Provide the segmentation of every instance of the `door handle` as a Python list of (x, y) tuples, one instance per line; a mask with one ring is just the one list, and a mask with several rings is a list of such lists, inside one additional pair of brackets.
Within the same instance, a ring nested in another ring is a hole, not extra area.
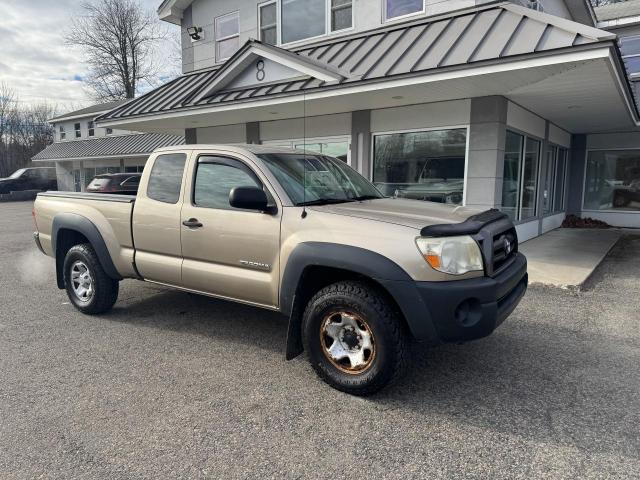
[(184, 226), (188, 227), (189, 228), (199, 228), (203, 227), (203, 224), (198, 221), (197, 219), (193, 218), (190, 219), (182, 222)]

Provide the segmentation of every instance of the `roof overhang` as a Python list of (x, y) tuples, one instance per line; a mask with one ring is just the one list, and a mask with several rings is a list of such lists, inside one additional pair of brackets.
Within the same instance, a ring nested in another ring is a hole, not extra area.
[(170, 128), (193, 128), (301, 117), (305, 114), (311, 116), (496, 95), (502, 95), (573, 133), (586, 133), (630, 128), (640, 126), (640, 121), (625, 74), (612, 40), (556, 51), (518, 56), (513, 58), (437, 70), (431, 74), (409, 75), (397, 78), (328, 86), (314, 90), (183, 109), (153, 114), (101, 121), (100, 126), (118, 127), (145, 131), (164, 131)]
[(178, 25), (181, 25), (181, 21), (183, 17), (184, 10), (190, 6), (193, 0), (164, 0), (158, 8), (157, 12), (160, 19), (161, 20)]

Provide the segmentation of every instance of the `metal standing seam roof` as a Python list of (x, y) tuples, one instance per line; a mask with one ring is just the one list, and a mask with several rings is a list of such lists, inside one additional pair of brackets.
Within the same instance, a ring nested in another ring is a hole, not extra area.
[[(532, 54), (614, 39), (614, 34), (506, 2), (460, 11), (447, 15), (408, 22), (292, 50), (294, 54), (346, 73), (347, 77), (340, 81), (341, 85), (408, 74), (428, 74), (440, 68), (470, 64), (490, 60), (497, 60), (524, 54)], [(295, 79), (234, 90), (221, 90), (201, 99), (197, 99), (218, 73), (225, 74), (224, 68), (206, 70), (184, 75), (134, 100), (99, 117), (98, 122), (221, 104), (247, 101), (263, 97), (283, 95), (326, 87), (323, 81), (313, 78)], [(227, 63), (232, 62), (254, 44), (281, 52), (281, 48), (265, 45), (250, 39)]]
[(118, 107), (130, 101), (130, 99), (125, 99), (99, 104), (93, 105), (82, 109), (65, 113), (49, 119), (49, 122), (55, 122), (66, 119), (71, 119), (90, 115), (95, 113), (106, 112)]
[(102, 137), (84, 140), (60, 142), (51, 144), (32, 158), (34, 161), (101, 158), (122, 155), (142, 155), (149, 154), (158, 148), (176, 145), (185, 145), (185, 137), (159, 133), (145, 133)]

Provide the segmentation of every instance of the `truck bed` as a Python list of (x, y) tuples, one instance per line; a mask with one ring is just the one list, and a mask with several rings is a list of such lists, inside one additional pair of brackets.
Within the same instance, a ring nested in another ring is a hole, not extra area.
[(55, 233), (54, 218), (62, 216), (72, 216), (83, 217), (91, 222), (100, 232), (115, 266), (120, 274), (124, 277), (135, 275), (133, 268), (134, 246), (132, 234), (131, 221), (136, 196), (127, 195), (92, 193), (50, 191), (38, 194), (34, 205), (35, 219), (42, 247), (47, 255), (56, 256), (53, 250), (55, 242), (52, 237)]

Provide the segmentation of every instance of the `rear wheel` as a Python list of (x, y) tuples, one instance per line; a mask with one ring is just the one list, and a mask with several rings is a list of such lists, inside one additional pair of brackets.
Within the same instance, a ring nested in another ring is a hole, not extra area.
[(111, 309), (117, 300), (119, 289), (119, 282), (109, 277), (105, 272), (100, 263), (94, 250), (90, 244), (81, 244), (71, 248), (66, 255), (64, 263), (64, 281), (67, 294), (71, 302), (77, 309), (86, 314), (98, 314), (103, 313)]
[(403, 321), (382, 292), (362, 282), (346, 281), (328, 286), (318, 292), (307, 305), (303, 319), (303, 339), (312, 367), (325, 382), (337, 389), (353, 395), (367, 395), (375, 393), (399, 377), (406, 364), (408, 352), (408, 337)]

